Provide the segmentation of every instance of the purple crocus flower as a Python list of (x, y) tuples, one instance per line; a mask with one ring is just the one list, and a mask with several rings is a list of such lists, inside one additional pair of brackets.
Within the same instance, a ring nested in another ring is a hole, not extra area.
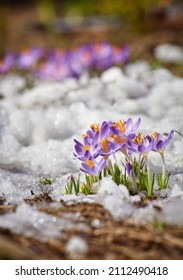
[(100, 144), (100, 148), (99, 155), (104, 156), (105, 158), (118, 151), (121, 147), (114, 139), (112, 136), (111, 129), (110, 130), (112, 123), (111, 121), (108, 122), (104, 121), (101, 126), (99, 125), (92, 125), (92, 132), (95, 133), (94, 139), (96, 144), (97, 143)]
[(106, 139), (102, 139), (101, 143), (101, 147), (99, 153), (99, 155), (104, 156), (106, 158), (110, 156), (112, 154), (113, 154), (121, 149), (121, 144), (118, 144), (118, 143), (114, 141), (112, 142)]
[(133, 122), (131, 118), (130, 118), (126, 121), (121, 120), (118, 122), (114, 122), (111, 127), (111, 131), (116, 135), (120, 137), (124, 137), (132, 139), (136, 136), (135, 133), (139, 126), (141, 121), (140, 119), (140, 117), (134, 125)]
[(112, 49), (112, 60), (113, 64), (117, 64), (126, 63), (129, 59), (130, 55), (130, 51), (128, 46), (122, 47), (124, 48), (118, 48), (120, 47), (113, 46)]
[(75, 139), (74, 138), (75, 146), (75, 150), (74, 157), (80, 159), (81, 161), (85, 161), (85, 158), (88, 158), (89, 156), (93, 156), (91, 157), (96, 158), (99, 154), (100, 148), (100, 144), (97, 144), (96, 139), (92, 139), (91, 142), (89, 138), (85, 137), (84, 141), (84, 145)]
[(46, 79), (51, 80), (62, 81), (62, 80), (71, 76), (71, 74), (70, 70), (66, 64), (64, 63), (53, 61), (48, 61), (40, 65), (40, 67), (35, 72), (35, 76), (39, 78), (40, 79)]
[(140, 144), (138, 147), (138, 152), (142, 154), (143, 156), (147, 156), (149, 152), (153, 150), (154, 143), (154, 139), (153, 141), (149, 136), (146, 136), (143, 141), (143, 144)]
[(38, 61), (44, 57), (45, 51), (43, 49), (35, 47), (28, 49), (21, 52), (18, 57), (16, 63), (18, 68), (20, 68), (26, 70), (33, 66), (34, 65), (38, 63)]
[(166, 168), (165, 164), (164, 151), (165, 149), (172, 139), (174, 135), (174, 131), (172, 130), (169, 134), (166, 139), (163, 139), (163, 136), (161, 134), (157, 133), (154, 139), (154, 151), (157, 151), (161, 156), (163, 165), (162, 168), (162, 181), (165, 182), (166, 176)]
[(115, 142), (116, 142), (120, 145), (120, 149), (119, 150), (128, 158), (129, 158), (127, 149), (128, 147), (128, 142), (135, 138), (136, 135), (135, 132), (140, 124), (140, 118), (134, 125), (131, 118), (130, 118), (126, 121), (121, 120), (118, 122), (114, 122), (111, 126), (111, 130), (113, 134), (112, 136)]
[(77, 61), (78, 64), (82, 66), (79, 67), (82, 67), (83, 71), (87, 70), (88, 68), (93, 66), (94, 60), (93, 54), (92, 51), (92, 46), (90, 45), (83, 45), (72, 52), (72, 56), (74, 61)]
[(8, 53), (5, 57), (1, 63), (0, 61), (0, 74), (4, 74), (11, 70), (15, 65), (16, 57), (17, 56), (13, 53)]
[(149, 136), (143, 137), (141, 133), (139, 133), (135, 138), (129, 141), (128, 142), (128, 150), (130, 154), (134, 153), (138, 153), (141, 154), (146, 157), (150, 151), (153, 151), (154, 143), (154, 139), (153, 139)]
[(94, 45), (93, 46), (93, 51), (92, 49), (94, 60), (94, 65), (97, 69), (102, 70), (104, 70), (112, 66), (112, 46), (109, 44), (105, 42), (101, 43), (98, 43)]
[(91, 156), (83, 163), (82, 164), (82, 168), (80, 170), (88, 174), (95, 175), (95, 176), (99, 175), (100, 172), (105, 168), (106, 164), (106, 160), (103, 158), (102, 158), (98, 161)]
[(164, 140), (162, 135), (158, 133), (154, 140), (154, 150), (160, 153), (161, 154), (163, 154), (165, 149), (172, 139), (174, 135), (174, 131), (172, 130), (169, 134), (166, 139), (165, 138)]

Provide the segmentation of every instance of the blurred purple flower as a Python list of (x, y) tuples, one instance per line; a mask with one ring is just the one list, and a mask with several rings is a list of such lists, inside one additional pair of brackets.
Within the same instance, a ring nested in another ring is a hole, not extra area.
[(112, 46), (109, 44), (105, 42), (101, 43), (94, 44), (92, 49), (94, 60), (94, 67), (95, 67), (99, 70), (104, 70), (112, 66)]
[(85, 45), (83, 46), (82, 46), (73, 51), (69, 61), (70, 65), (74, 75), (75, 75), (78, 77), (80, 77), (83, 72), (87, 70), (91, 67), (93, 66), (94, 60), (93, 54), (91, 49), (91, 45)]
[(0, 74), (4, 74), (8, 72), (13, 68), (14, 68), (16, 59), (16, 55), (13, 53), (8, 53), (5, 57), (1, 63), (0, 61)]
[(40, 79), (45, 79), (52, 80), (61, 81), (71, 76), (71, 74), (70, 70), (66, 64), (58, 61), (59, 62), (53, 61), (48, 61), (46, 62), (41, 64), (37, 70), (35, 72), (35, 76)]
[(127, 47), (119, 48), (121, 47), (115, 47), (105, 42), (100, 43), (83, 45), (74, 50), (70, 51), (64, 51), (57, 49), (53, 49), (49, 51), (42, 48), (36, 47), (31, 48), (21, 52), (17, 55), (8, 54), (0, 64), (0, 74), (6, 73), (13, 68), (20, 70), (33, 70), (36, 77), (40, 79), (58, 80), (59, 81), (69, 77), (78, 78), (86, 71), (91, 69), (104, 70), (110, 67), (115, 64), (124, 63), (128, 60), (129, 56), (129, 48)]
[(114, 46), (112, 48), (112, 60), (113, 64), (119, 64), (128, 62), (130, 55), (130, 50), (128, 46), (120, 47), (122, 48)]
[(29, 49), (28, 49), (21, 52), (20, 53), (17, 59), (16, 64), (17, 67), (22, 69), (26, 70), (32, 67), (32, 66), (37, 64), (39, 60), (40, 60), (44, 57), (45, 53), (45, 51), (41, 48), (34, 47)]

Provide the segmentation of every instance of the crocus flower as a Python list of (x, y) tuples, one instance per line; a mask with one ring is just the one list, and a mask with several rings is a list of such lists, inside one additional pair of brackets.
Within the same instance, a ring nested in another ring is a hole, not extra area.
[(126, 63), (129, 59), (130, 55), (130, 51), (128, 46), (125, 46), (122, 48), (114, 46), (112, 46), (112, 60), (113, 64), (117, 64)]
[(77, 61), (77, 62), (83, 70), (84, 71), (88, 69), (88, 68), (93, 66), (94, 62), (94, 59), (92, 51), (92, 46), (90, 45), (83, 45), (72, 52), (72, 54), (73, 60)]
[(142, 133), (139, 133), (135, 138), (129, 141), (128, 140), (129, 149), (129, 153), (138, 153), (144, 156), (145, 157), (147, 157), (149, 152), (153, 150), (154, 144), (154, 140), (149, 136), (143, 136)]
[(75, 139), (74, 138), (75, 146), (75, 150), (74, 157), (79, 159), (83, 161), (85, 161), (86, 156), (88, 159), (88, 154), (95, 158), (99, 155), (100, 148), (100, 144), (97, 143), (96, 138), (91, 139), (88, 137), (84, 137), (84, 144), (81, 143)]
[(165, 181), (166, 175), (166, 168), (164, 155), (164, 151), (165, 149), (172, 139), (174, 135), (174, 131), (172, 130), (169, 134), (166, 139), (163, 139), (163, 136), (161, 134), (157, 133), (154, 139), (154, 150), (158, 152), (161, 156), (163, 165), (162, 166), (162, 180)]
[(91, 156), (90, 157), (85, 159), (87, 160), (83, 163), (82, 164), (82, 168), (80, 170), (86, 173), (97, 176), (105, 167), (106, 165), (106, 160), (103, 158), (102, 158), (98, 161)]
[(13, 67), (14, 69), (16, 59), (16, 55), (13, 53), (8, 53), (5, 57), (1, 63), (0, 61), (0, 74), (4, 74), (11, 70)]
[(163, 154), (165, 149), (168, 145), (172, 139), (174, 135), (174, 131), (172, 130), (167, 137), (168, 138), (163, 139), (163, 136), (162, 135), (158, 133), (156, 137), (155, 136), (154, 146), (154, 150), (160, 153), (161, 154)]
[(126, 121), (121, 120), (118, 122), (113, 122), (111, 126), (111, 130), (113, 134), (112, 136), (116, 142), (120, 145), (120, 149), (119, 149), (125, 156), (128, 160), (129, 161), (131, 160), (128, 151), (128, 142), (135, 138), (136, 135), (135, 132), (140, 124), (140, 117), (138, 120), (134, 125), (131, 118), (130, 118)]
[(35, 76), (40, 79), (45, 79), (52, 80), (61, 81), (71, 76), (71, 72), (67, 64), (59, 62), (52, 61), (48, 61), (46, 62), (41, 64), (37, 70), (35, 72)]
[[(135, 134), (134, 134), (138, 128), (140, 124), (141, 120), (140, 117), (134, 125), (133, 122), (131, 118), (130, 118), (126, 121), (121, 120), (117, 122), (113, 122), (111, 129), (114, 134), (120, 136), (126, 136), (126, 137), (133, 134), (134, 135), (133, 139), (135, 136)], [(132, 138), (131, 136), (130, 138)]]
[(126, 164), (126, 171), (129, 178), (131, 182), (133, 190), (133, 193), (137, 193), (137, 179), (135, 175), (134, 171), (132, 167), (132, 164), (128, 162)]
[(21, 51), (19, 55), (16, 62), (18, 68), (20, 68), (26, 70), (33, 66), (34, 65), (44, 56), (45, 52), (43, 49), (35, 47)]
[(145, 136), (147, 137), (144, 137), (143, 142), (143, 144), (140, 144), (138, 147), (138, 152), (142, 154), (144, 157), (147, 156), (150, 151), (152, 151), (154, 143), (154, 142), (149, 136)]
[(100, 43), (93, 45), (93, 49), (94, 65), (97, 69), (102, 70), (106, 69), (112, 66), (112, 46), (109, 44), (105, 42), (101, 43)]
[(117, 143), (112, 136), (111, 128), (112, 122), (110, 121), (108, 122), (104, 121), (101, 126), (99, 125), (94, 124), (91, 126), (92, 130), (95, 134), (95, 138), (94, 138), (97, 143), (100, 144), (100, 148), (99, 155), (104, 156), (106, 160), (107, 158), (107, 157), (116, 152), (121, 148), (121, 144)]

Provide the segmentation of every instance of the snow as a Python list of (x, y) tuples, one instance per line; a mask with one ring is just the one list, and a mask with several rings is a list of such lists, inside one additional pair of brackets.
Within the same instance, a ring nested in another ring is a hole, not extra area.
[(78, 236), (74, 236), (70, 238), (66, 245), (66, 250), (69, 255), (73, 257), (81, 257), (81, 255), (83, 255), (87, 253), (88, 248), (86, 242), (80, 237)]
[(29, 237), (33, 236), (38, 239), (45, 241), (51, 238), (57, 238), (60, 236), (60, 232), (66, 231), (72, 229), (77, 229), (81, 232), (87, 230), (87, 226), (79, 222), (80, 223), (75, 223), (70, 221), (66, 217), (61, 218), (38, 211), (35, 207), (33, 207), (23, 202), (17, 207), (16, 213), (10, 213), (3, 215), (5, 216), (0, 215), (0, 221), (1, 227), (5, 228), (9, 228), (11, 230), (15, 233), (19, 234), (23, 234)]
[(172, 63), (182, 63), (183, 61), (183, 48), (179, 46), (173, 44), (165, 43), (167, 44), (162, 44), (156, 47), (154, 51), (154, 54), (156, 58), (163, 62)]
[[(130, 219), (137, 222), (144, 223), (151, 222), (155, 220), (167, 223), (183, 225), (183, 172), (183, 137), (176, 132), (172, 142), (165, 152), (167, 168), (171, 173), (168, 190), (155, 190), (161, 198), (161, 211), (157, 210), (156, 205), (157, 201), (152, 201), (144, 208), (136, 207), (134, 202), (138, 203), (144, 194), (130, 197), (124, 185), (117, 186), (109, 177), (105, 178), (100, 182), (100, 186), (95, 185), (96, 194), (91, 196), (79, 195), (65, 195), (65, 187), (68, 177), (72, 174), (78, 175), (79, 169), (79, 163), (73, 159), (73, 138), (80, 139), (82, 133), (86, 131), (92, 123), (108, 120), (118, 120), (131, 117), (135, 120), (141, 117), (141, 131), (147, 133), (156, 131), (166, 133), (173, 129), (183, 134), (183, 118), (182, 114), (183, 94), (183, 79), (175, 76), (164, 68), (155, 70), (145, 61), (126, 64), (123, 70), (114, 66), (107, 70), (99, 77), (90, 78), (86, 72), (80, 80), (68, 79), (63, 82), (45, 82), (35, 81), (33, 89), (27, 89), (23, 78), (16, 75), (7, 75), (0, 78), (0, 93), (4, 96), (0, 100), (0, 196), (5, 196), (7, 204), (17, 205), (17, 211), (0, 216), (0, 227), (7, 228), (14, 232), (36, 237), (40, 239), (57, 238), (64, 230), (81, 226), (81, 230), (86, 230), (83, 225), (71, 222), (66, 218), (61, 218), (41, 212), (36, 208), (25, 203), (24, 199), (32, 196), (32, 192), (36, 195), (48, 193), (56, 204), (61, 200), (68, 205), (82, 202), (99, 203), (105, 207), (116, 220)], [(69, 253), (75, 253), (80, 249), (82, 254), (87, 251), (85, 242), (76, 238), (67, 244)], [(161, 159), (152, 154), (152, 166), (158, 173), (161, 167)], [(41, 175), (53, 179), (52, 186), (42, 186), (39, 182)], [(100, 221), (94, 220), (92, 224), (96, 228), (100, 226)], [(80, 245), (78, 249), (76, 239)]]

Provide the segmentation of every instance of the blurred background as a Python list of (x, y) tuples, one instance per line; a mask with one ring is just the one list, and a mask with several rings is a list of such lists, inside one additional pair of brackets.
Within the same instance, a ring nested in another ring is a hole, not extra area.
[(183, 45), (183, 1), (179, 0), (103, 0), (92, 0), (88, 1), (82, 0), (6, 0), (0, 0), (0, 57), (12, 50), (18, 50), (33, 46), (43, 46), (49, 48), (73, 48), (78, 45), (91, 42), (107, 41), (112, 44), (129, 44), (132, 48), (132, 54), (136, 57), (141, 55), (150, 56), (154, 45), (159, 43), (168, 42)]

